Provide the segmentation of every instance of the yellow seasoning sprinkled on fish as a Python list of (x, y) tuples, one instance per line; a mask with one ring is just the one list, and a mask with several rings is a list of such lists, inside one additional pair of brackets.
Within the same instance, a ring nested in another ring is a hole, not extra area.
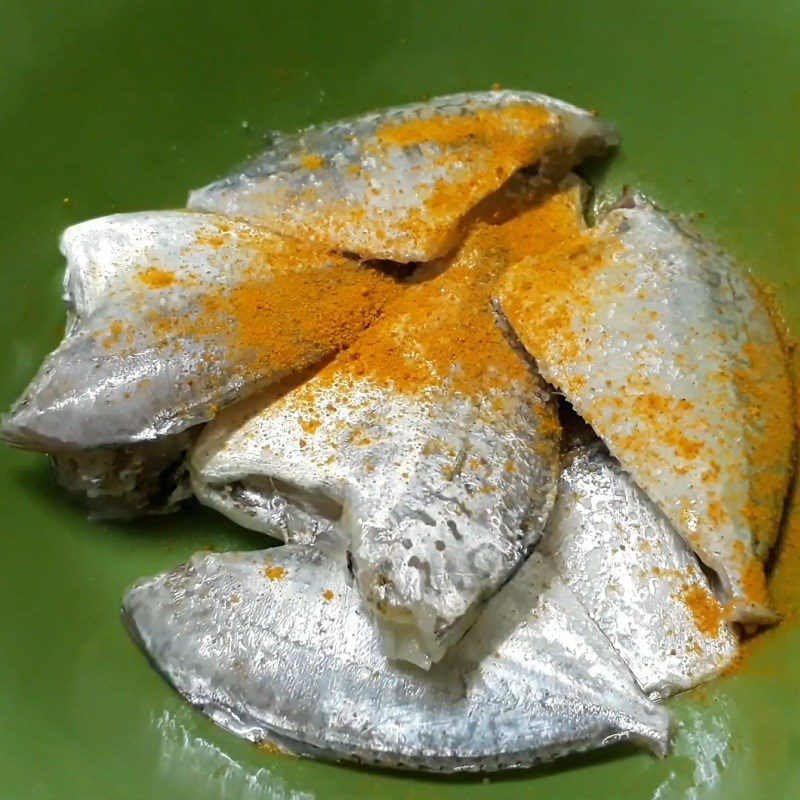
[(61, 245), (68, 260), (66, 291), (76, 311), (65, 340), (48, 358), (22, 399), (3, 420), (3, 437), (21, 446), (52, 451), (132, 445), (180, 433), (211, 418), (220, 407), (328, 357), (350, 343), (400, 291), (396, 281), (382, 272), (321, 248), (211, 214), (184, 212), (146, 212), (108, 217), (77, 225), (65, 232)]
[(654, 500), (704, 562), (719, 574), (727, 599), (726, 616), (734, 621), (774, 621), (767, 596), (762, 563), (776, 535), (789, 477), (794, 433), (786, 354), (763, 294), (724, 255), (685, 233), (664, 214), (639, 197), (627, 206), (611, 212), (598, 226), (560, 245), (542, 258), (523, 261), (509, 271), (498, 291), (504, 315), (547, 379), (558, 387), (650, 497)]
[(586, 156), (602, 152), (617, 143), (616, 129), (583, 110), (543, 95), (528, 92), (495, 91), (447, 96), (309, 129), (292, 136), (278, 136), (269, 149), (239, 172), (191, 193), (188, 207), (248, 218), (279, 232), (308, 237), (334, 249), (367, 257), (407, 262), (426, 261), (445, 255), (460, 239), (462, 221), (475, 205), (500, 188), (518, 169), (537, 164), (549, 177), (560, 177)]

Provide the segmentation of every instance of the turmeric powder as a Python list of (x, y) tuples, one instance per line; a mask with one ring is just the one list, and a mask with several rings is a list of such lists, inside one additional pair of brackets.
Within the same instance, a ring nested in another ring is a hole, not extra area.
[(723, 607), (715, 597), (706, 589), (698, 584), (687, 588), (683, 593), (682, 600), (691, 612), (697, 629), (702, 633), (708, 636), (715, 637), (719, 635), (723, 619)]
[(578, 189), (561, 192), (550, 188), (537, 196), (537, 200), (519, 215), (498, 224), (478, 221), (458, 252), (440, 265), (441, 273), (427, 281), (410, 285), (391, 306), (381, 323), (369, 329), (320, 376), (320, 386), (325, 385), (325, 374), (331, 380), (349, 374), (382, 385), (390, 385), (400, 393), (418, 393), (446, 381), (453, 391), (472, 397), (484, 397), (493, 390), (501, 391), (530, 374), (528, 362), (511, 344), (496, 320), (491, 304), (495, 281), (507, 265), (524, 253), (531, 254), (547, 249), (559, 239), (571, 235), (582, 224)]
[(144, 284), (152, 288), (165, 288), (173, 285), (176, 279), (174, 272), (160, 269), (156, 267), (150, 267), (138, 275), (138, 279)]
[(280, 581), (287, 575), (287, 571), (284, 567), (271, 565), (268, 565), (264, 570), (264, 576), (271, 581)]
[[(310, 366), (345, 347), (365, 328), (375, 321), (387, 304), (402, 292), (399, 283), (388, 274), (298, 240), (277, 237), (254, 230), (236, 230), (236, 242), (252, 255), (250, 262), (243, 263), (240, 279), (231, 285), (205, 284), (197, 278), (185, 279), (183, 288), (198, 295), (193, 312), (184, 317), (176, 317), (169, 308), (155, 305), (147, 317), (163, 348), (175, 348), (190, 340), (204, 344), (206, 363), (223, 362), (237, 371), (243, 383), (268, 382)], [(181, 283), (175, 274), (152, 268), (139, 274), (139, 281), (152, 292)], [(222, 226), (217, 234), (201, 243), (218, 250), (235, 234)], [(109, 341), (116, 344), (123, 330), (114, 323), (108, 334)]]

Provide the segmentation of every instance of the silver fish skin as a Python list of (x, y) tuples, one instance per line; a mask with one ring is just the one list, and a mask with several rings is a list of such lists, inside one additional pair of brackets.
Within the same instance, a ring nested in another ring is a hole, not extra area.
[(731, 627), (723, 621), (723, 610), (693, 553), (663, 515), (596, 438), (567, 450), (560, 479), (557, 497), (538, 551), (549, 559), (560, 576), (574, 592), (589, 615), (609, 639), (644, 691), (653, 699), (661, 699), (693, 687), (720, 674), (738, 655), (738, 640)]
[(789, 478), (793, 445), (792, 394), (785, 350), (767, 300), (729, 258), (686, 231), (644, 198), (635, 195), (591, 229), (538, 259), (524, 260), (507, 271), (498, 288), (499, 305), (518, 338), (535, 360), (544, 378), (561, 391), (707, 566), (719, 575), (729, 620), (758, 623), (775, 621), (765, 589), (762, 563), (776, 537)]
[[(266, 345), (255, 347), (241, 331), (243, 323), (232, 314), (238, 289), (257, 284), (267, 301), (280, 276), (299, 276), (299, 280), (330, 282), (333, 295), (342, 274), (368, 290), (378, 273), (350, 260), (221, 216), (183, 211), (163, 211), (117, 215), (81, 224), (63, 234), (62, 247), (68, 259), (65, 293), (72, 312), (70, 330), (64, 341), (47, 359), (22, 398), (3, 419), (2, 437), (14, 445), (51, 452), (129, 446), (177, 434), (210, 419), (219, 407), (236, 400), (298, 368), (330, 355), (334, 345), (300, 337), (295, 363), (273, 363)], [(258, 341), (273, 341), (267, 329)], [(279, 313), (274, 321), (276, 329), (281, 323)]]
[(66, 263), (63, 285), (63, 297), (73, 327), (99, 309), (111, 296), (136, 294), (141, 288), (140, 276), (146, 268), (161, 265), (166, 269), (178, 270), (176, 277), (197, 279), (207, 273), (212, 248), (195, 247), (183, 249), (205, 233), (209, 238), (213, 236), (214, 217), (188, 214), (182, 210), (170, 211), (122, 213), (90, 219), (65, 229), (59, 239), (59, 249)]
[[(130, 519), (147, 514), (161, 514), (176, 510), (182, 502), (192, 496), (184, 457), (191, 441), (191, 433), (186, 432), (126, 448), (62, 451), (50, 454), (55, 481), (86, 509), (90, 519)], [(70, 227), (60, 236), (60, 250), (67, 263), (63, 283), (63, 297), (67, 310), (66, 337), (84, 319), (97, 309), (110, 294), (131, 289), (131, 282), (140, 270), (142, 250), (150, 250), (154, 254), (169, 246), (168, 228), (160, 214), (141, 220), (139, 225), (131, 225), (129, 214), (90, 220)]]
[[(425, 667), (440, 659), (471, 623), (482, 602), (504, 583), (539, 539), (554, 498), (558, 466), (558, 438), (547, 431), (553, 402), (533, 377), (527, 394), (512, 398), (487, 397), (479, 403), (453, 397), (447, 392), (430, 392), (423, 398), (409, 398), (380, 386), (345, 380), (321, 390), (309, 405), (306, 393), (314, 393), (314, 382), (264, 408), (254, 399), (247, 409), (227, 409), (205, 430), (191, 456), (192, 482), (197, 499), (249, 527), (289, 541), (307, 542), (338, 533), (351, 547), (358, 582), (369, 604), (380, 614), (387, 653)], [(307, 432), (311, 420), (320, 420), (313, 436)], [(239, 413), (256, 412), (242, 423)], [(508, 463), (516, 465), (513, 473), (505, 472)], [(496, 408), (505, 403), (505, 414)]]
[(559, 467), (560, 428), (555, 400), (523, 353), (516, 350), (497, 325), (490, 304), (491, 286), (505, 264), (505, 249), (522, 229), (538, 231), (543, 220), (560, 219), (578, 225), (575, 204), (580, 202), (580, 187), (571, 184), (565, 191), (548, 192), (541, 204), (496, 226), (478, 226), (443, 270), (419, 284), (408, 287), (401, 300), (348, 350), (304, 384), (276, 400), (269, 396), (225, 411), (204, 431), (190, 459), (196, 497), (240, 523), (290, 541), (312, 542), (319, 534), (338, 531), (350, 548), (358, 583), (368, 604), (380, 615), (387, 653), (425, 667), (438, 660), (472, 623), (482, 603), (506, 582), (538, 542), (554, 499)]
[(615, 127), (572, 105), (544, 95), (521, 91), (504, 90), (451, 95), (372, 113), (288, 135), (278, 134), (268, 151), (230, 176), (190, 193), (188, 207), (252, 219), (279, 232), (312, 237), (334, 249), (366, 257), (404, 262), (428, 261), (445, 254), (458, 242), (463, 216), (520, 169), (538, 162), (541, 174), (558, 179), (587, 156), (600, 154), (619, 142)]
[(138, 584), (124, 596), (124, 617), (131, 632), (156, 667), (183, 697), (222, 727), (252, 742), (270, 742), (298, 755), (390, 767), (450, 773), (525, 767), (564, 755), (627, 740), (642, 744), (662, 756), (668, 748), (669, 713), (646, 698), (612, 647), (550, 565), (535, 553), (511, 582), (489, 602), (478, 622), (442, 662), (429, 671), (390, 662), (381, 652), (380, 635), (372, 615), (363, 610), (359, 593), (351, 584), (341, 558), (317, 546), (290, 545), (256, 553), (198, 554), (186, 565)]

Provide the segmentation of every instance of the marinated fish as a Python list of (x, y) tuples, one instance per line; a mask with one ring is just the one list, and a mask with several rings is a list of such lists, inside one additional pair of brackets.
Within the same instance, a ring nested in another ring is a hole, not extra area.
[(428, 672), (388, 661), (381, 651), (374, 617), (363, 612), (359, 593), (351, 586), (340, 555), (318, 546), (291, 545), (255, 553), (197, 554), (189, 564), (137, 584), (124, 598), (124, 616), (135, 639), (174, 688), (217, 724), (250, 741), (271, 743), (294, 753), (319, 758), (439, 772), (487, 771), (526, 766), (570, 753), (630, 740), (664, 755), (668, 746), (669, 712), (647, 700), (612, 647), (550, 565), (535, 553), (510, 583), (490, 601), (477, 623), (447, 657)]
[(719, 576), (726, 599), (727, 618), (743, 622), (773, 621), (766, 591), (762, 562), (775, 538), (788, 483), (793, 436), (791, 398), (786, 355), (769, 307), (761, 293), (726, 256), (686, 233), (653, 205), (638, 197), (607, 215), (596, 227), (578, 235), (538, 259), (523, 260), (508, 271), (497, 292), (505, 317), (548, 381), (561, 390), (580, 415), (591, 424), (613, 454), (703, 560)]
[(538, 552), (549, 557), (560, 577), (567, 583), (601, 631), (607, 636), (644, 691), (653, 699), (664, 698), (713, 678), (731, 664), (738, 652), (737, 638), (723, 618), (723, 610), (693, 553), (662, 514), (593, 434), (566, 450), (556, 501)]
[(560, 430), (555, 402), (532, 367), (497, 326), (489, 299), (495, 279), (510, 259), (548, 247), (566, 228), (582, 226), (580, 186), (573, 181), (560, 189), (542, 187), (525, 211), (497, 224), (479, 223), (453, 260), (429, 270), (435, 276), (408, 287), (400, 300), (352, 346), (313, 378), (275, 401), (274, 394), (225, 411), (204, 431), (191, 458), (196, 497), (242, 524), (292, 542), (309, 542), (337, 530), (350, 547), (357, 579), (366, 600), (381, 616), (388, 654), (427, 667), (464, 633), (483, 602), (511, 576), (539, 539), (552, 504), (558, 475)]
[[(178, 211), (125, 214), (88, 222), (65, 233), (65, 248), (75, 254), (76, 266), (68, 268), (67, 285), (76, 310), (68, 337), (47, 359), (27, 391), (3, 421), (2, 437), (15, 445), (52, 452), (113, 446), (124, 447), (180, 433), (211, 418), (217, 409), (295, 371), (328, 357), (351, 341), (399, 291), (397, 282), (386, 274), (320, 248), (214, 215)], [(84, 270), (92, 270), (92, 277), (77, 278)], [(80, 293), (90, 286), (92, 295)]]
[(189, 208), (251, 219), (276, 231), (312, 238), (330, 248), (366, 257), (404, 262), (428, 261), (448, 253), (461, 239), (464, 218), (480, 201), (501, 187), (519, 169), (538, 164), (542, 174), (558, 179), (587, 156), (600, 154), (618, 142), (617, 129), (586, 111), (544, 95), (517, 91), (493, 91), (452, 95), (377, 112), (288, 135), (277, 134), (271, 148), (240, 171), (189, 194)]
[[(173, 511), (192, 494), (184, 457), (192, 438), (189, 431), (125, 448), (63, 451), (50, 454), (55, 479), (71, 496), (87, 509), (89, 517), (95, 519), (129, 519), (140, 515)], [(126, 215), (92, 220), (68, 228), (61, 236), (60, 249), (66, 261), (63, 297), (67, 310), (66, 336), (107, 298), (110, 292), (124, 291), (136, 274), (143, 247), (155, 250), (168, 245), (162, 220), (157, 215), (137, 226), (128, 224)]]

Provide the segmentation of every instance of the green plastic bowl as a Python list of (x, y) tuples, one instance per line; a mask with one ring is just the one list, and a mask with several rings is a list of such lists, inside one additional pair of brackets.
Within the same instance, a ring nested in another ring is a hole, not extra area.
[[(345, 2), (181, 0), (6, 0), (0, 4), (0, 244), (6, 299), (0, 306), (0, 402), (6, 407), (25, 386), (44, 354), (58, 341), (63, 322), (57, 233), (72, 222), (112, 212), (182, 205), (189, 188), (202, 185), (260, 146), (262, 134), (431, 95), (498, 84), (546, 92), (597, 110), (620, 124), (625, 144), (602, 179), (609, 192), (633, 183), (674, 211), (700, 214), (698, 225), (776, 287), (787, 319), (800, 332), (800, 297), (797, 292), (800, 201), (800, 1), (740, 0), (470, 2), (466, 0)], [(0, 798), (11, 800), (282, 800), (580, 798), (711, 798), (765, 800), (800, 797), (800, 629), (788, 623), (769, 635), (740, 673), (672, 703), (677, 721), (674, 754), (663, 760), (627, 749), (614, 749), (516, 774), (453, 781), (325, 765), (264, 752), (229, 735), (187, 707), (150, 667), (122, 628), (118, 608), (124, 588), (136, 578), (176, 564), (201, 547), (258, 548), (265, 543), (201, 508), (132, 525), (92, 523), (52, 486), (44, 457), (0, 449), (3, 542), (0, 618)]]

